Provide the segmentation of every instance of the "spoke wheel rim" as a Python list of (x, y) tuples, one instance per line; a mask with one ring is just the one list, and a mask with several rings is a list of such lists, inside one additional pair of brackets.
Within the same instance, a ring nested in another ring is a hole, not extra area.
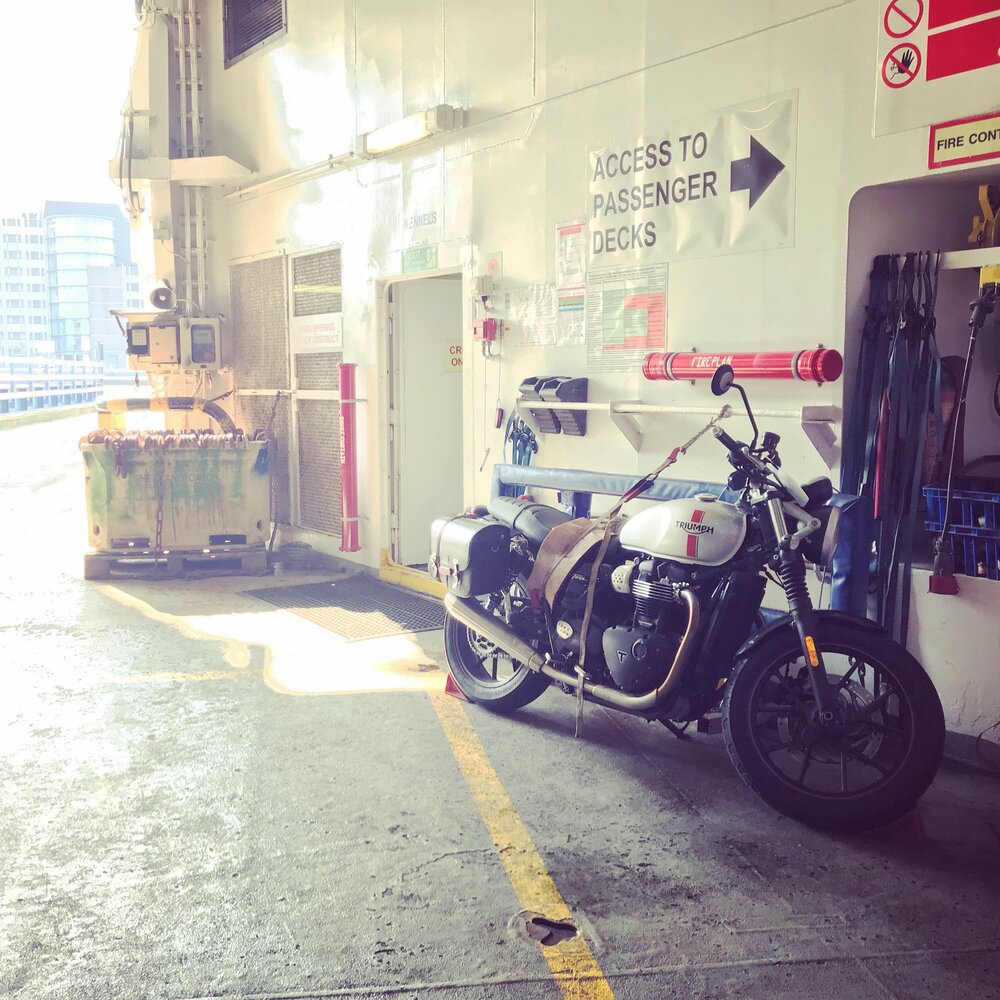
[(838, 690), (838, 716), (836, 728), (824, 731), (815, 721), (815, 704), (803, 656), (793, 653), (772, 664), (755, 682), (748, 701), (749, 728), (756, 751), (771, 772), (797, 792), (829, 801), (846, 800), (881, 790), (895, 777), (913, 751), (915, 740), (912, 703), (892, 668), (873, 656), (856, 657), (851, 650), (831, 644), (823, 646), (829, 680)]
[[(510, 682), (523, 668), (523, 664), (492, 643), (473, 629), (465, 626), (462, 630), (462, 668), (479, 684), (500, 687)], [(487, 600), (482, 602), (485, 609), (502, 618), (503, 602), (493, 595)], [(516, 604), (527, 600), (527, 593), (516, 581), (510, 588), (509, 593)]]

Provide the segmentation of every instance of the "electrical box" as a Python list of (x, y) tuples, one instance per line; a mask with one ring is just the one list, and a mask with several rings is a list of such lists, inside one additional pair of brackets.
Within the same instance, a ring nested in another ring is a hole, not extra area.
[(186, 372), (217, 371), (223, 367), (221, 353), (221, 322), (219, 318), (190, 318), (164, 312), (122, 314), (126, 320), (127, 355), (130, 369), (155, 372), (182, 371)]
[(499, 331), (499, 323), (497, 319), (493, 317), (477, 318), (474, 322), (473, 336), (475, 341), (479, 342), (490, 343), (496, 341)]

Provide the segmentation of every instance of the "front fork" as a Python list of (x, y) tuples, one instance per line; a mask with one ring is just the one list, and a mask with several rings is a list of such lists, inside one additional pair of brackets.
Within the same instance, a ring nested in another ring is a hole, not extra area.
[(777, 569), (788, 601), (790, 614), (796, 627), (805, 659), (810, 669), (808, 674), (819, 711), (819, 722), (828, 723), (835, 721), (838, 698), (836, 690), (830, 686), (821, 652), (815, 640), (816, 628), (816, 615), (807, 586), (804, 560), (799, 552), (791, 547), (783, 506), (779, 498), (773, 497), (767, 502), (772, 524), (779, 544)]

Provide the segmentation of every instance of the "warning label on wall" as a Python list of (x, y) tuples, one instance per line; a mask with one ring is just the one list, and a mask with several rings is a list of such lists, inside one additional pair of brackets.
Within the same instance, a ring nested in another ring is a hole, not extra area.
[(586, 333), (588, 371), (593, 373), (608, 372), (634, 372), (648, 352), (666, 350), (666, 308), (667, 274), (665, 264), (626, 268), (622, 270), (592, 271), (588, 279)]
[(879, 39), (875, 134), (883, 134), (915, 128), (938, 121), (989, 111), (995, 103), (994, 96), (1000, 83), (1000, 0), (879, 0)]
[(679, 123), (661, 125), (642, 136), (625, 137), (589, 154), (588, 254), (592, 266), (606, 266), (786, 246), (793, 242), (794, 171), (798, 95), (789, 93), (762, 99)]
[(445, 366), (447, 371), (461, 371), (463, 367), (462, 348), (462, 344), (446, 344)]

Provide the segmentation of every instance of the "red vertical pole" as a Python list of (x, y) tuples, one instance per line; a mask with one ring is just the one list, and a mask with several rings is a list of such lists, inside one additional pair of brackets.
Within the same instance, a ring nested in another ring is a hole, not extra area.
[(342, 510), (341, 514), (342, 536), (340, 551), (347, 552), (360, 551), (358, 520), (357, 477), (356, 409), (356, 363), (339, 364), (340, 410), (340, 459)]

